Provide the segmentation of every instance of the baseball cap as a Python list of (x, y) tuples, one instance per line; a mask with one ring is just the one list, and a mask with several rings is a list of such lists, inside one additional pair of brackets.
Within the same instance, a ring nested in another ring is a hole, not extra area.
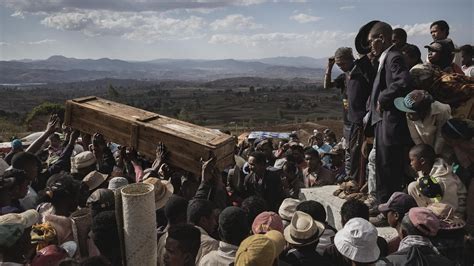
[(420, 90), (414, 90), (408, 94), (404, 97), (398, 97), (394, 99), (394, 104), (397, 109), (403, 112), (410, 113), (415, 113), (420, 104), (425, 98), (425, 93), (427, 92)]
[(378, 206), (378, 210), (381, 212), (387, 212), (391, 210), (403, 214), (407, 213), (411, 208), (416, 207), (417, 207), (417, 204), (413, 197), (405, 193), (401, 192), (394, 192), (387, 202)]
[(283, 233), (283, 223), (281, 218), (277, 213), (273, 212), (263, 212), (256, 216), (252, 225), (252, 230), (254, 234), (262, 234), (267, 232), (271, 230), (276, 230), (282, 233)]
[(260, 265), (272, 265), (274, 261), (277, 257), (279, 255), (278, 250), (281, 243), (274, 242), (277, 238), (282, 239), (283, 237), (280, 232), (276, 231), (269, 234), (268, 236), (263, 234), (256, 234), (249, 237), (242, 241), (237, 251), (235, 258), (235, 266)]

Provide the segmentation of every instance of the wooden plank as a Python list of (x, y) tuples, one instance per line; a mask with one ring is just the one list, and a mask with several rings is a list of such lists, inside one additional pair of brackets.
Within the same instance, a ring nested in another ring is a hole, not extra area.
[(200, 158), (207, 159), (210, 150), (214, 153), (217, 160), (216, 165), (221, 169), (232, 164), (235, 146), (235, 140), (230, 136), (217, 131), (136, 108), (92, 96), (66, 101), (66, 115), (65, 124), (89, 134), (101, 133), (109, 140), (125, 146), (131, 146), (150, 159), (154, 159), (157, 142), (163, 142), (170, 152), (169, 164), (200, 175), (201, 169)]

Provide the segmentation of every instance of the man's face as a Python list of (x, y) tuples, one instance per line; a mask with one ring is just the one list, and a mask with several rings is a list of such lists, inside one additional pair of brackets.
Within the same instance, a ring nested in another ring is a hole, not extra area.
[(218, 210), (214, 210), (209, 217), (203, 217), (202, 220), (203, 224), (199, 225), (209, 234), (210, 234), (214, 233), (217, 228), (218, 224), (218, 217), (219, 213)]
[(439, 61), (441, 56), (441, 53), (440, 52), (429, 49), (428, 52), (428, 58), (431, 63), (435, 63)]
[(340, 71), (346, 72), (350, 71), (352, 69), (353, 61), (354, 60), (350, 60), (345, 58), (336, 57), (338, 58), (335, 58), (335, 64), (342, 70)]
[(31, 162), (27, 163), (23, 170), (25, 171), (26, 175), (30, 182), (33, 182), (37, 177), (39, 171), (38, 166), (36, 163), (37, 162)]
[(316, 143), (316, 145), (319, 147), (323, 145), (324, 143), (324, 136), (322, 135), (318, 135), (315, 137)]
[(443, 40), (447, 38), (446, 32), (441, 29), (441, 28), (437, 26), (439, 25), (435, 25), (431, 27), (430, 30), (431, 35), (434, 41), (439, 40)]
[(321, 164), (321, 162), (320, 158), (312, 155), (306, 154), (305, 155), (305, 160), (310, 168), (314, 171), (317, 171), (319, 168)]
[(461, 64), (464, 65), (468, 66), (472, 64), (472, 56), (469, 54), (463, 51), (461, 53)]
[(256, 157), (250, 156), (248, 160), (248, 163), (250, 172), (255, 173), (263, 173), (261, 172), (265, 170), (265, 165), (262, 165), (258, 164), (255, 158)]
[(166, 240), (165, 248), (164, 261), (165, 265), (168, 266), (182, 266), (186, 265), (187, 260), (192, 259), (190, 255), (187, 253), (183, 253), (179, 247), (179, 242), (169, 237)]
[(380, 34), (375, 34), (371, 33), (370, 35), (369, 33), (368, 43), (370, 44), (371, 50), (372, 55), (376, 57), (381, 55), (384, 49), (383, 48), (384, 41), (382, 35)]
[(398, 217), (399, 217), (397, 212), (391, 210), (387, 212), (386, 216), (389, 224), (392, 228), (396, 228), (398, 224)]
[(415, 155), (411, 152), (409, 153), (410, 165), (415, 171), (421, 171), (422, 169), (423, 164), (422, 160)]
[(401, 36), (399, 36), (395, 34), (393, 34), (392, 37), (392, 42), (396, 47), (400, 48), (405, 44), (400, 37)]

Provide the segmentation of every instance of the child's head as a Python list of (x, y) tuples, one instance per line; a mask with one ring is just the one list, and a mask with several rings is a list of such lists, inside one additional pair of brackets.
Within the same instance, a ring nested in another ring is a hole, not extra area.
[(432, 167), (434, 163), (436, 156), (436, 154), (434, 150), (430, 145), (424, 144), (418, 144), (411, 148), (410, 153), (409, 151), (410, 164), (412, 168), (416, 171), (429, 171)]

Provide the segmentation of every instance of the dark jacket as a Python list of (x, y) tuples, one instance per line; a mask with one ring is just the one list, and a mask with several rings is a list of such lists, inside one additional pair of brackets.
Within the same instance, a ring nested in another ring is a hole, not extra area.
[(322, 256), (316, 252), (313, 245), (310, 245), (311, 249), (304, 247), (291, 251), (287, 254), (284, 261), (293, 266), (331, 266), (335, 265), (328, 259)]
[(282, 186), (280, 177), (278, 172), (267, 169), (266, 168), (264, 176), (261, 180), (256, 180), (256, 177), (254, 173), (251, 173), (246, 176), (244, 182), (244, 193), (245, 197), (256, 196), (262, 197), (266, 202), (268, 209), (272, 211), (277, 212), (284, 198), (284, 194)]
[[(399, 251), (385, 258), (392, 264), (387, 264), (389, 265), (398, 266), (396, 265), (423, 266), (450, 266), (456, 264), (445, 257), (434, 252), (434, 250), (427, 246), (412, 246)], [(387, 265), (385, 264), (376, 264), (379, 265)]]
[(349, 122), (357, 124), (362, 125), (363, 119), (367, 112), (367, 102), (371, 93), (375, 74), (375, 71), (368, 60), (366, 56), (365, 56), (355, 61), (355, 65), (353, 69), (349, 74), (349, 78), (347, 82), (347, 86), (348, 112), (348, 118)]
[[(387, 145), (397, 145), (410, 144), (411, 140), (406, 120), (406, 114), (396, 109), (393, 102), (396, 97), (405, 97), (412, 89), (412, 81), (401, 53), (392, 47), (387, 53), (383, 64), (374, 81), (370, 102), (370, 111), (371, 124), (374, 125), (378, 123), (382, 123), (381, 141)], [(381, 113), (376, 111), (377, 103), (380, 102)]]

